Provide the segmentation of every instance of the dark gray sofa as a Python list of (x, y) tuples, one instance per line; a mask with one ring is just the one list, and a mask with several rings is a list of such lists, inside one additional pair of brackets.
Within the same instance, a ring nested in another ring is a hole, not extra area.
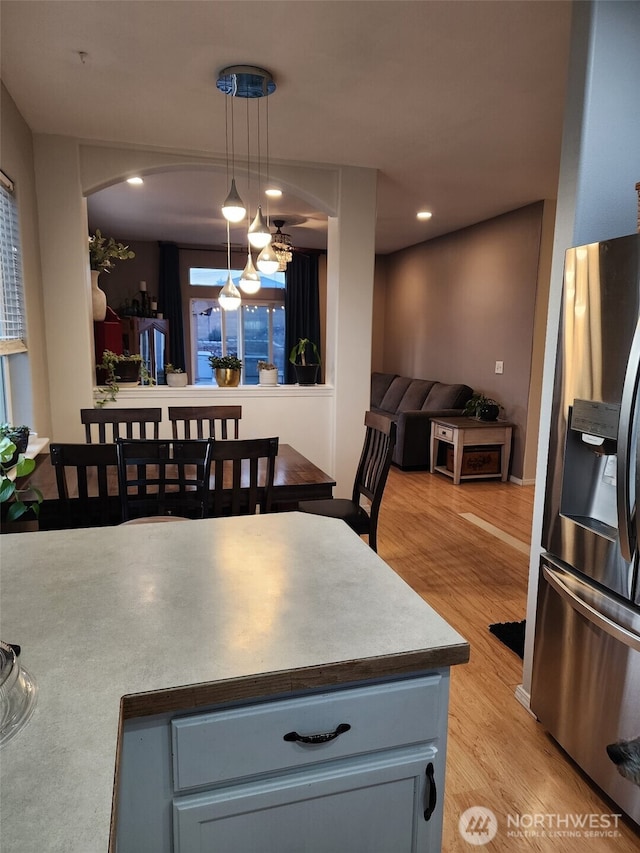
[(429, 469), (431, 417), (461, 415), (465, 405), (473, 392), (469, 386), (462, 384), (446, 384), (435, 381), (400, 376), (396, 374), (373, 372), (371, 380), (371, 410), (387, 416), (397, 423), (397, 437), (392, 463), (403, 469)]

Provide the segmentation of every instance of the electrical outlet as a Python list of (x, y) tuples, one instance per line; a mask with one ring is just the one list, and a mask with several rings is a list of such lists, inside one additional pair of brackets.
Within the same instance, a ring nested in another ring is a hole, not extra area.
[(495, 373), (498, 374), (503, 374), (504, 370), (504, 362), (502, 361), (496, 361), (495, 364)]

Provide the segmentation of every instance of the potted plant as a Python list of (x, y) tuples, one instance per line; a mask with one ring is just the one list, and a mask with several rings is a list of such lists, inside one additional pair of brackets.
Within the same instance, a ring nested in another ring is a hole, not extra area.
[(182, 368), (174, 367), (170, 362), (165, 365), (165, 376), (167, 385), (173, 387), (185, 387), (188, 383), (188, 377)]
[(215, 376), (216, 382), (219, 387), (237, 387), (240, 381), (242, 362), (236, 355), (217, 356), (209, 355), (209, 361)]
[(278, 375), (278, 370), (275, 364), (265, 361), (259, 360), (257, 363), (259, 382), (260, 386), (273, 386), (277, 385)]
[(15, 459), (9, 464), (15, 465), (17, 461), (19, 454), (23, 454), (26, 452), (29, 440), (30, 428), (25, 425), (16, 426), (6, 423), (0, 424), (0, 438), (8, 438), (14, 444), (16, 449), (14, 453)]
[(96, 402), (97, 407), (102, 407), (108, 402), (116, 402), (117, 394), (123, 385), (138, 385), (141, 379), (144, 384), (154, 385), (155, 383), (140, 355), (117, 354), (109, 350), (104, 350), (101, 363), (96, 366), (97, 382), (102, 387), (98, 389), (99, 396)]
[[(319, 353), (316, 344), (306, 338), (300, 338), (292, 349), (288, 360), (294, 365), (297, 381), (299, 385), (312, 385), (316, 384), (317, 373), (321, 363)], [(307, 355), (310, 351), (315, 361), (308, 361)]]
[(470, 399), (466, 403), (463, 414), (469, 417), (474, 417), (477, 419), (487, 421), (496, 421), (502, 407), (497, 401), (480, 393), (474, 393)]
[[(24, 452), (19, 450), (7, 433), (0, 434), (0, 504), (7, 504), (6, 510), (2, 514), (3, 522), (13, 522), (20, 518), (28, 512), (32, 512), (37, 518), (43, 497), (41, 492), (28, 484), (25, 488), (20, 488), (16, 485), (16, 481), (32, 473), (36, 465), (35, 460), (25, 457)], [(28, 434), (28, 427), (13, 428), (3, 423), (2, 428), (22, 430), (26, 429)], [(34, 500), (28, 504), (24, 500), (28, 495), (32, 495)], [(15, 476), (10, 476), (11, 471)]]
[(98, 278), (101, 272), (109, 273), (115, 265), (113, 260), (123, 260), (135, 258), (135, 253), (129, 247), (117, 242), (112, 238), (107, 238), (102, 235), (100, 230), (96, 229), (95, 235), (89, 235), (89, 249), (91, 276), (91, 286), (93, 313), (93, 321), (105, 321), (107, 302), (105, 293), (98, 287)]

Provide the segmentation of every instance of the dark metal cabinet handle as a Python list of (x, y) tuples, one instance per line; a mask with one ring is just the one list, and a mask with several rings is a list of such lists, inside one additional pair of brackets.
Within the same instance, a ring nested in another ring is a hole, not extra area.
[(335, 739), (340, 735), (350, 730), (351, 726), (345, 723), (337, 725), (336, 731), (305, 736), (301, 735), (294, 731), (288, 733), (283, 736), (283, 740), (291, 742), (296, 742), (313, 745), (325, 743)]
[(424, 817), (425, 821), (429, 821), (436, 807), (437, 801), (437, 795), (436, 784), (434, 776), (434, 768), (432, 763), (428, 763), (426, 770), (426, 784), (425, 799), (426, 807), (424, 813)]

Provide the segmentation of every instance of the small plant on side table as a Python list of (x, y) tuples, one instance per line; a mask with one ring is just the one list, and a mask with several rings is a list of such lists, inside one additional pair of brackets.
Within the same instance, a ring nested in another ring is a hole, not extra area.
[(466, 416), (488, 421), (496, 420), (502, 407), (497, 401), (478, 392), (473, 394), (466, 404), (463, 413)]

